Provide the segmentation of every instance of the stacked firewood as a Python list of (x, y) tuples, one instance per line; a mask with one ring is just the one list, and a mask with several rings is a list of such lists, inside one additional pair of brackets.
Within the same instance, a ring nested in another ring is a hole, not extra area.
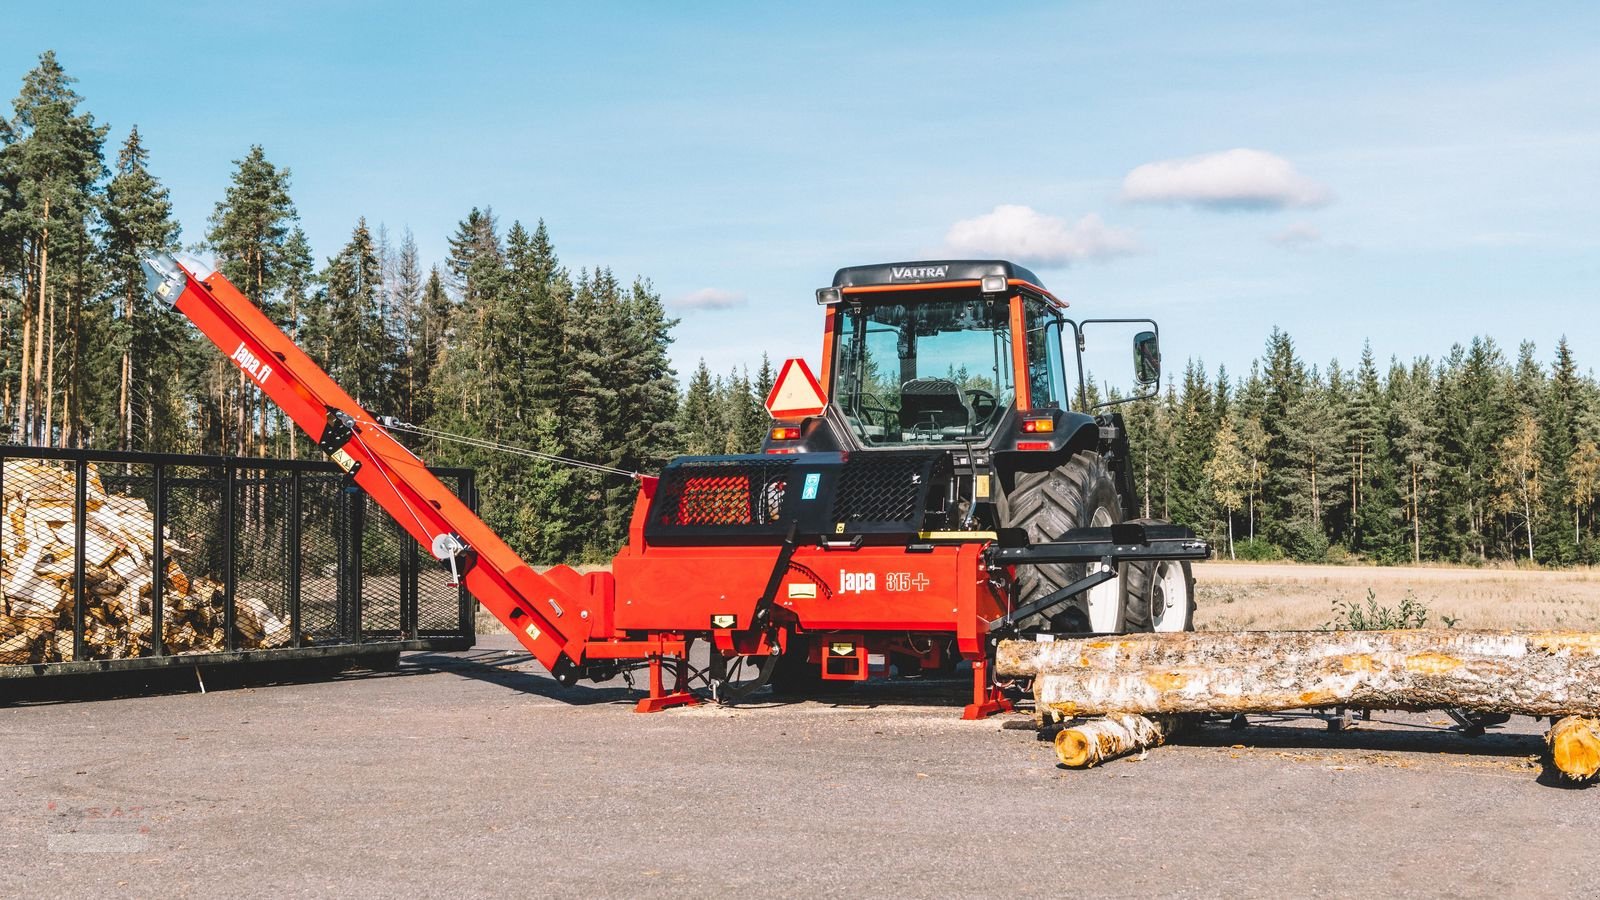
[[(0, 482), (0, 586), (4, 593), (0, 611), (0, 665), (56, 662), (74, 659), (74, 578), (76, 566), (73, 474), (70, 468), (28, 460), (5, 460)], [(147, 505), (136, 497), (106, 493), (94, 465), (88, 467), (84, 531), (84, 641), (88, 659), (116, 659), (151, 654), (155, 519)], [(187, 577), (179, 563), (187, 551), (167, 538), (163, 587), (164, 651), (171, 654), (219, 651), (224, 647), (223, 586), (212, 579)], [(288, 645), (291, 628), (258, 598), (238, 599), (235, 617), (239, 649), (266, 649)]]

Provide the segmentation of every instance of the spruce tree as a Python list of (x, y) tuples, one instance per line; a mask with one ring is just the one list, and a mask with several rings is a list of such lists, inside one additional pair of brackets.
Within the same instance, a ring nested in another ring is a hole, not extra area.
[(683, 452), (689, 455), (708, 455), (720, 451), (720, 427), (715, 385), (705, 361), (701, 359), (688, 382), (685, 395), (680, 410), (679, 429), (683, 439)]
[[(295, 257), (301, 248), (292, 243), (298, 214), (289, 193), (291, 172), (268, 161), (261, 146), (254, 144), (243, 158), (235, 161), (235, 170), (223, 199), (215, 205), (205, 239), (223, 275), (274, 320), (285, 321), (289, 316), (281, 291), (300, 261)], [(222, 360), (213, 359), (207, 374), (218, 418), (216, 430), (221, 440), (211, 451), (228, 450), (242, 455), (263, 451), (267, 443), (269, 401), (247, 379)]]
[[(1547, 501), (1552, 513), (1573, 505), (1574, 486), (1569, 467), (1580, 440), (1579, 432), (1582, 400), (1579, 373), (1568, 342), (1563, 335), (1558, 344), (1556, 356), (1540, 406), (1542, 467)], [(1544, 562), (1568, 566), (1578, 559), (1578, 532), (1566, 527), (1565, 515), (1548, 514), (1544, 517), (1539, 540)]]
[(180, 446), (174, 439), (183, 427), (180, 383), (173, 375), (182, 368), (182, 345), (191, 338), (181, 318), (158, 304), (146, 292), (142, 264), (145, 257), (178, 249), (179, 226), (173, 219), (168, 192), (147, 169), (148, 155), (135, 126), (120, 149), (115, 174), (107, 186), (103, 209), (102, 241), (108, 277), (108, 291), (118, 310), (118, 324), (114, 338), (117, 395), (104, 429), (120, 449), (175, 450)]
[(320, 322), (323, 333), (312, 337), (313, 344), (320, 344), (325, 355), (320, 361), (331, 377), (361, 405), (377, 414), (392, 413), (395, 396), (391, 364), (398, 354), (392, 336), (385, 327), (381, 299), (385, 291), (377, 246), (363, 217), (352, 232), (350, 240), (328, 263), (320, 277), (326, 288)]

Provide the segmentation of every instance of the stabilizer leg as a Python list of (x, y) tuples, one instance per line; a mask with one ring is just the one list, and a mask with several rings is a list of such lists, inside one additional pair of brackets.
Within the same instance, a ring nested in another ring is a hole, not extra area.
[(696, 705), (701, 701), (687, 690), (687, 656), (674, 656), (674, 689), (669, 693), (664, 689), (663, 666), (665, 657), (660, 654), (650, 655), (649, 666), (649, 695), (638, 702), (634, 712), (643, 713), (657, 712), (675, 707)]
[(1011, 711), (1013, 707), (1012, 701), (1004, 696), (1000, 689), (992, 684), (989, 677), (989, 662), (985, 657), (972, 661), (973, 681), (973, 702), (964, 707), (962, 718), (966, 720), (979, 720), (998, 713)]

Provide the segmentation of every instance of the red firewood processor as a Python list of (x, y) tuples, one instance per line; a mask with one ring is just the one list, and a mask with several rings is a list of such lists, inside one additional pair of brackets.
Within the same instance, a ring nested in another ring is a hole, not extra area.
[[(1012, 708), (992, 665), (999, 639), (1192, 630), (1194, 603), (1190, 561), (1208, 558), (1211, 548), (1187, 528), (1137, 517), (1125, 428), (1114, 401), (1070, 408), (1064, 342), (1070, 337), (1081, 385), (1085, 328), (1109, 323), (1140, 327), (1132, 345), (1137, 381), (1149, 397), (1160, 382), (1159, 332), (1153, 320), (1074, 320), (1032, 272), (1006, 261), (924, 261), (843, 268), (816, 296), (826, 318), (819, 377), (800, 359), (787, 360), (766, 404), (774, 420), (759, 454), (678, 457), (653, 476), (626, 472), (640, 483), (627, 542), (608, 571), (583, 575), (563, 565), (537, 573), (392, 435), (421, 429), (365, 411), (226, 278), (159, 256), (145, 261), (150, 292), (188, 317), (365, 492), (454, 575), (556, 678), (567, 684), (649, 668), (649, 691), (636, 708), (643, 713), (712, 699), (733, 702), (766, 685), (790, 695), (821, 690), (888, 671), (952, 670), (961, 659), (971, 662), (972, 698), (963, 715), (972, 720)], [(688, 660), (696, 641), (709, 645), (709, 666), (695, 671)]]

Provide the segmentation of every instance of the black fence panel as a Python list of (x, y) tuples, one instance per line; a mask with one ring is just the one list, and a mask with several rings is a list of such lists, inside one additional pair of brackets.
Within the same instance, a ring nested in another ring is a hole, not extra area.
[[(142, 667), (177, 662), (245, 662), (304, 653), (325, 656), (349, 649), (443, 649), (471, 646), (473, 608), (463, 589), (386, 514), (330, 463), (49, 449), (0, 444), (0, 678)], [(434, 473), (472, 508), (477, 505), (471, 471), (441, 468)]]

